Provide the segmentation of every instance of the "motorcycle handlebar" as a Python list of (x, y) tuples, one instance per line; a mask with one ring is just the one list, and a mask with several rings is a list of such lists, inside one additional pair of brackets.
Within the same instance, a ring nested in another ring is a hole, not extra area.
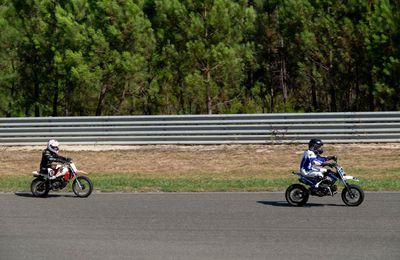
[(322, 164), (322, 166), (326, 166), (331, 167), (333, 168), (337, 166), (337, 163), (326, 163)]
[(327, 158), (328, 160), (332, 160), (336, 162), (337, 162), (337, 156), (328, 156)]

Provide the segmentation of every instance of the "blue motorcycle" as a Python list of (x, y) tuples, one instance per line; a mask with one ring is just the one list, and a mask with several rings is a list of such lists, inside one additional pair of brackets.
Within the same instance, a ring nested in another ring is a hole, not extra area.
[(349, 206), (358, 206), (364, 201), (364, 191), (357, 185), (347, 183), (350, 180), (355, 181), (359, 181), (358, 179), (352, 176), (346, 175), (344, 169), (336, 163), (329, 164), (332, 170), (328, 170), (326, 176), (322, 179), (306, 177), (299, 172), (293, 172), (292, 174), (299, 178), (299, 181), (303, 184), (293, 184), (288, 187), (285, 193), (285, 196), (288, 203), (293, 206), (304, 206), (307, 202), (310, 195), (319, 197), (330, 196), (334, 196), (337, 192), (337, 182), (342, 182), (344, 185), (341, 196), (344, 203)]

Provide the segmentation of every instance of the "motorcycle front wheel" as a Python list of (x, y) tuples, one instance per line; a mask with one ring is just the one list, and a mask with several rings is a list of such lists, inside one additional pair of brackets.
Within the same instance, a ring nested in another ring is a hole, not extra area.
[(31, 184), (31, 191), (34, 197), (45, 197), (47, 196), (49, 192), (49, 188), (45, 180), (40, 178), (37, 178), (33, 180)]
[(343, 202), (348, 206), (358, 206), (363, 202), (364, 198), (364, 193), (362, 189), (359, 186), (355, 185), (349, 185), (343, 189), (341, 195)]
[(299, 206), (297, 207), (303, 206), (307, 203), (309, 196), (309, 192), (303, 185), (297, 184), (293, 184), (287, 188), (285, 195), (287, 202), (292, 206)]
[(88, 177), (84, 176), (80, 176), (75, 179), (74, 180), (72, 184), (72, 189), (75, 195), (79, 197), (87, 197), (91, 194), (93, 189), (93, 185), (91, 181)]

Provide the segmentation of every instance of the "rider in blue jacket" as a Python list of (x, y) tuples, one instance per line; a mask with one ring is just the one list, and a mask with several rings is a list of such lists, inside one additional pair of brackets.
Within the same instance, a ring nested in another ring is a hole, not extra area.
[(333, 156), (324, 157), (320, 155), (323, 153), (323, 142), (319, 139), (311, 139), (309, 142), (309, 149), (305, 151), (302, 157), (300, 165), (300, 171), (304, 176), (313, 178), (317, 177), (319, 179), (323, 179), (326, 174), (325, 173), (329, 170), (323, 167), (329, 165), (328, 161), (337, 159)]

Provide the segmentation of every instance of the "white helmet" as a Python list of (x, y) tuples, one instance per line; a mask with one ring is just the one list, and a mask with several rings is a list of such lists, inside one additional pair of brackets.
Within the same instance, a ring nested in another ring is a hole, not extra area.
[(52, 152), (57, 153), (59, 152), (59, 142), (57, 140), (53, 139), (52, 139), (48, 141), (47, 148), (49, 150)]

